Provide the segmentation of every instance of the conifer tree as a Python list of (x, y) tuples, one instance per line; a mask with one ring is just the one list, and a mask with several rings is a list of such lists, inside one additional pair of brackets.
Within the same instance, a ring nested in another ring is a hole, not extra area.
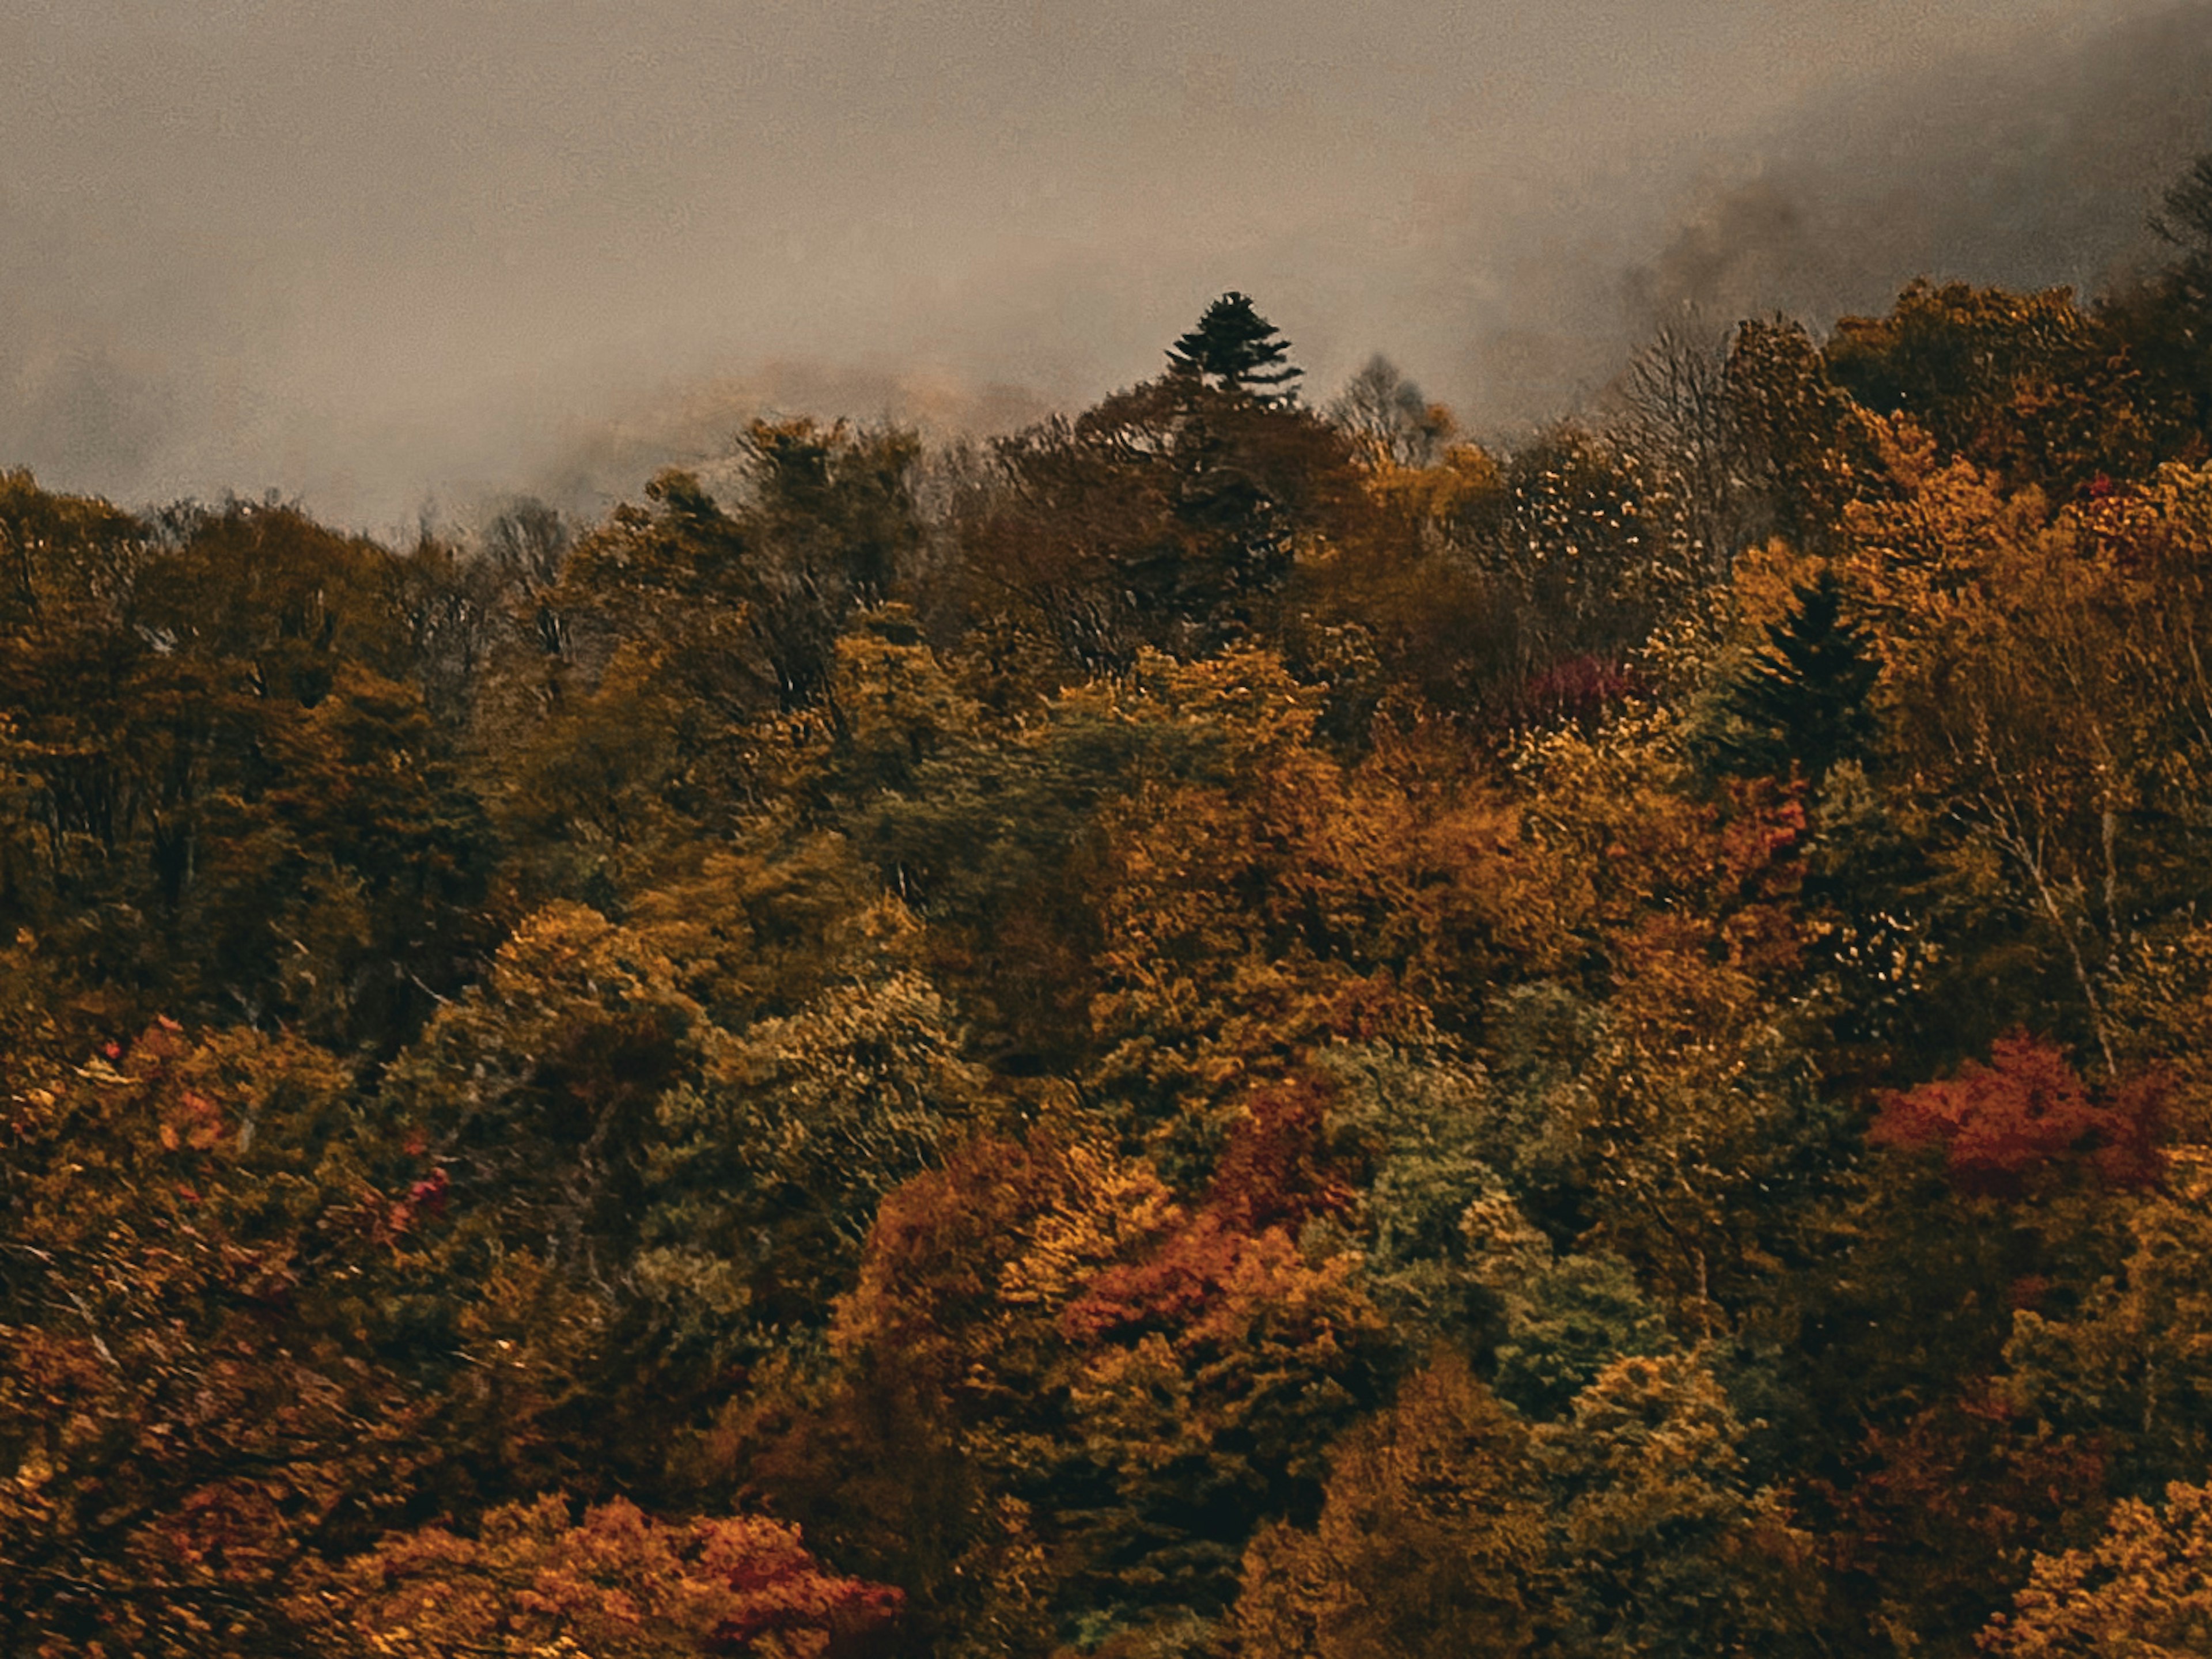
[(1213, 380), (1227, 390), (1245, 392), (1265, 404), (1288, 405), (1296, 400), (1295, 390), (1276, 390), (1303, 376), (1304, 371), (1286, 361), (1290, 344), (1268, 321), (1259, 314), (1251, 298), (1231, 289), (1210, 304), (1195, 328), (1178, 337), (1168, 354), (1170, 374)]
[(1810, 779), (1818, 780), (1839, 761), (1859, 754), (1872, 731), (1867, 700), (1880, 671), (1859, 629), (1844, 615), (1844, 586), (1832, 569), (1798, 590), (1793, 612), (1768, 627), (1765, 642), (1722, 693), (1722, 708), (1737, 725), (1715, 743), (1724, 770), (1752, 775), (1783, 773), (1794, 758)]

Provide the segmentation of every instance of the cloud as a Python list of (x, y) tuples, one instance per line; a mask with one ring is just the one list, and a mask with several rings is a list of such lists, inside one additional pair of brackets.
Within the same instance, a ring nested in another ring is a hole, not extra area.
[(1156, 370), (1162, 345), (1227, 287), (1256, 294), (1323, 389), (1381, 348), (1487, 427), (1536, 419), (1601, 386), (1649, 314), (1686, 298), (1732, 308), (1867, 307), (1923, 266), (2013, 283), (2104, 270), (2179, 150), (2203, 148), (2202, 47), (2212, 11), (2083, 0), (1814, 0), (1759, 9), (1733, 0), (1561, 0), (1557, 5), (1259, 0), (213, 0), (169, 9), (125, 0), (20, 0), (0, 23), (0, 150), (12, 164), (0, 218), (0, 459), (29, 462), (51, 483), (137, 501), (276, 487), (345, 522), (381, 527), (424, 502), (547, 483), (591, 496), (699, 445), (757, 398), (862, 414), (927, 407), (986, 424), (1088, 399)]

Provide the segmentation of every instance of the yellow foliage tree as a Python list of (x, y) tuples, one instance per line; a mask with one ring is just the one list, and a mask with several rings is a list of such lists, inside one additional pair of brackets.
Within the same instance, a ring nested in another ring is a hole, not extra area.
[(1353, 1431), (1333, 1455), (1322, 1511), (1311, 1532), (1279, 1523), (1263, 1530), (1247, 1550), (1235, 1622), (1237, 1651), (1248, 1659), (1444, 1659), (1444, 1656), (1512, 1656), (1536, 1652), (1551, 1595), (1544, 1504), (1535, 1495), (1526, 1431), (1455, 1355), (1443, 1354), (1405, 1382), (1391, 1410)]
[(2014, 1612), (1996, 1615), (1979, 1638), (1980, 1650), (1998, 1659), (2192, 1659), (2212, 1650), (2212, 1486), (2168, 1484), (2161, 1508), (2129, 1498), (2116, 1505), (2103, 1538), (2093, 1548), (2037, 1558), (2028, 1585), (2016, 1595)]

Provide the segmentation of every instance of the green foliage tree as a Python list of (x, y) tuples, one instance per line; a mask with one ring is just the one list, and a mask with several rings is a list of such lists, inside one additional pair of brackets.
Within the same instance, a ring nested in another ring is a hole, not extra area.
[(836, 1296), (850, 1288), (870, 1225), (885, 1194), (937, 1160), (939, 1147), (975, 1110), (981, 1081), (960, 1057), (944, 1001), (923, 977), (908, 970), (875, 981), (835, 986), (793, 1015), (763, 1019), (718, 1047), (703, 1078), (662, 1103), (653, 1127), (635, 1271), (642, 1295), (667, 1304), (672, 1334), (726, 1346), (740, 1332), (753, 1342), (820, 1329)]
[(2212, 1185), (2200, 1151), (2174, 1168), (2167, 1190), (2150, 1194), (2124, 1212), (2123, 1258), (2087, 1291), (2077, 1308), (2023, 1309), (2014, 1321), (2006, 1352), (2014, 1390), (2039, 1413), (2062, 1429), (2102, 1437), (2110, 1447), (2121, 1490), (2148, 1498), (2191, 1461), (2212, 1462), (2212, 1393), (2200, 1360), (2212, 1338), (2212, 1307), (2195, 1269), (2212, 1225)]
[(1784, 775), (1793, 762), (1816, 783), (1838, 763), (1863, 754), (1875, 729), (1869, 702), (1880, 665), (1858, 628), (1845, 613), (1845, 592), (1832, 568), (1825, 568), (1797, 592), (1792, 612), (1765, 629), (1765, 639), (1721, 690), (1718, 713), (1735, 724), (1717, 732), (1713, 745), (1729, 769), (1753, 774)]
[(1071, 421), (1060, 417), (997, 442), (1001, 485), (980, 503), (966, 537), (981, 607), (1007, 607), (1034, 620), (1083, 672), (1126, 666), (1140, 642), (1188, 654), (1206, 653), (1262, 625), (1304, 543), (1344, 534), (1365, 512), (1344, 434), (1307, 411), (1255, 398), (1195, 374), (1168, 375), (1115, 394)]
[(1536, 1449), (1554, 1485), (1555, 1549), (1568, 1583), (1569, 1641), (1583, 1651), (1644, 1655), (1778, 1654), (1817, 1648), (1820, 1608), (1800, 1573), (1811, 1541), (1794, 1526), (1779, 1494), (1749, 1483), (1741, 1449), (1745, 1427), (1696, 1355), (1620, 1359), (1606, 1368), (1575, 1399), (1571, 1417), (1539, 1432)]
[(98, 981), (131, 990), (131, 1020), (167, 1008), (210, 1018), (292, 1021), (324, 1042), (389, 1054), (471, 970), (487, 939), (470, 911), (484, 896), (494, 858), (488, 823), (459, 766), (454, 735), (424, 702), (436, 653), (416, 624), (448, 575), (325, 531), (292, 509), (243, 507), (173, 515), (157, 534), (100, 504), (51, 496), (13, 474), (5, 492), (19, 601), (0, 661), (11, 718), (4, 742), (21, 786), (0, 894), (11, 924), (48, 937)]
[(2186, 172), (2163, 194), (2161, 211), (2152, 218), (2153, 228), (2166, 242), (2182, 251), (2185, 257), (2202, 258), (2212, 255), (2212, 155), (2196, 157)]
[(1662, 1316), (1642, 1293), (1625, 1263), (1614, 1256), (1571, 1255), (1504, 1290), (1509, 1317), (1505, 1338), (1495, 1354), (1495, 1386), (1499, 1395), (1537, 1421), (1557, 1418), (1571, 1408), (1583, 1389), (1617, 1359), (1663, 1353), (1675, 1346)]

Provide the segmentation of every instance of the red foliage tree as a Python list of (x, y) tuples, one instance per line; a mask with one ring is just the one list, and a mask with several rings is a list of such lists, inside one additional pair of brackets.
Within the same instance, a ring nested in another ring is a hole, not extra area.
[(2061, 1048), (2023, 1031), (1997, 1040), (1989, 1065), (1969, 1062), (1952, 1080), (1932, 1082), (1886, 1096), (1870, 1131), (1875, 1143), (1904, 1149), (1941, 1148), (1953, 1186), (1970, 1195), (2016, 1199), (2081, 1170), (2106, 1188), (2137, 1188), (2150, 1183), (2159, 1170), (2158, 1137), (2164, 1115), (2166, 1085), (2156, 1074), (2145, 1074), (2094, 1091), (2081, 1079)]
[(2018, 1583), (2021, 1564), (2031, 1553), (2094, 1521), (2104, 1500), (2107, 1464), (2100, 1446), (2040, 1429), (2032, 1416), (1995, 1390), (1972, 1383), (1954, 1399), (1924, 1408), (1895, 1427), (1871, 1427), (1848, 1460), (1846, 1481), (1813, 1480), (1806, 1497), (1814, 1512), (1826, 1511), (1825, 1549), (1843, 1597), (1875, 1622), (1910, 1607), (1911, 1624), (1925, 1640), (1942, 1633), (1963, 1641)]
[(1327, 1117), (1334, 1100), (1331, 1087), (1310, 1074), (1255, 1089), (1232, 1127), (1209, 1186), (1206, 1209), (1229, 1225), (1250, 1233), (1277, 1224), (1293, 1231), (1315, 1215), (1342, 1213), (1357, 1196), (1351, 1172), (1339, 1166), (1327, 1141)]

